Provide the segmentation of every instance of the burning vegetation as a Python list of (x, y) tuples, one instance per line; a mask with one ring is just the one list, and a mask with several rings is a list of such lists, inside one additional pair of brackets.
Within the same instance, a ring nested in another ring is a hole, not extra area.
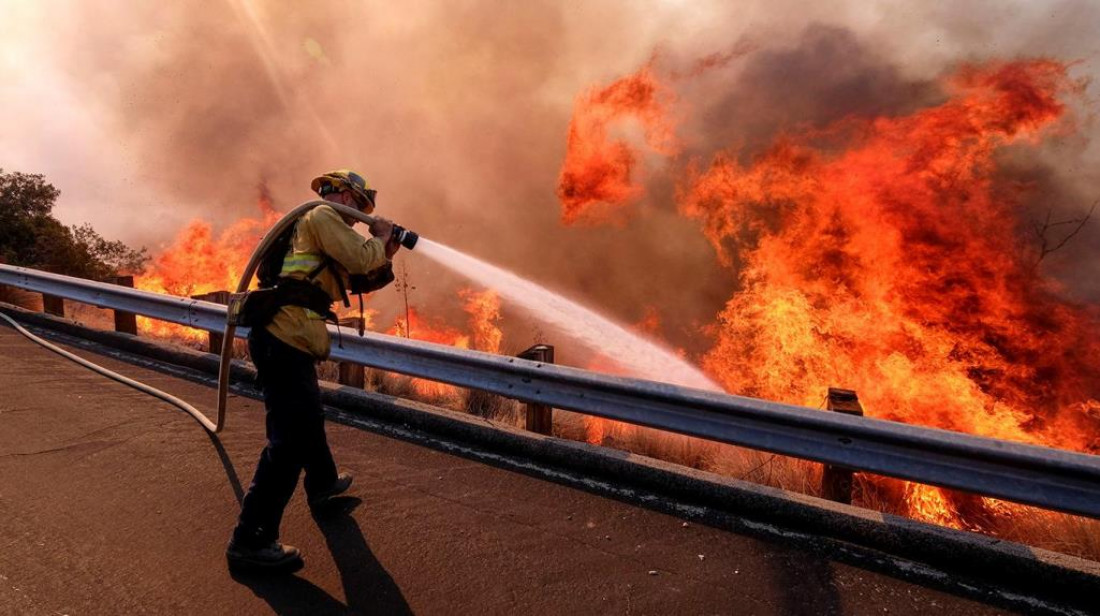
[[(732, 294), (710, 329), (715, 344), (702, 358), (703, 367), (730, 392), (817, 407), (829, 385), (857, 389), (869, 416), (1090, 453), (1100, 453), (1100, 310), (1073, 302), (1039, 269), (1040, 248), (1029, 235), (1023, 200), (1029, 189), (999, 171), (999, 154), (1009, 147), (1028, 148), (1073, 129), (1065, 101), (1082, 90), (1063, 64), (1049, 59), (965, 66), (942, 81), (945, 101), (897, 116), (848, 117), (819, 128), (783, 133), (751, 157), (730, 149), (671, 163), (681, 171), (675, 191), (679, 213), (699, 222), (720, 263), (730, 271)], [(593, 94), (578, 99), (559, 190), (565, 221), (598, 216), (583, 209), (603, 198), (619, 206), (639, 198), (643, 190), (589, 192), (587, 201), (578, 200), (574, 177), (586, 177), (585, 186), (619, 185), (631, 174), (636, 154), (622, 141), (617, 166), (600, 157), (588, 169), (578, 169), (591, 142), (605, 143), (606, 125), (586, 136), (576, 134), (592, 106)], [(959, 527), (979, 528), (1012, 508), (1003, 503), (895, 481), (864, 482), (865, 500), (883, 502), (918, 518)], [(673, 126), (673, 121), (650, 115), (644, 125)], [(641, 74), (656, 80), (648, 66)]]
[[(257, 204), (261, 214), (257, 217), (243, 217), (216, 235), (210, 224), (202, 219), (194, 220), (178, 234), (171, 244), (154, 257), (141, 276), (135, 278), (135, 287), (144, 290), (187, 297), (219, 291), (235, 291), (252, 252), (266, 232), (281, 216), (273, 207), (271, 198), (265, 187), (261, 186)], [(205, 332), (138, 316), (139, 332), (155, 336), (179, 338), (192, 343), (206, 340)]]

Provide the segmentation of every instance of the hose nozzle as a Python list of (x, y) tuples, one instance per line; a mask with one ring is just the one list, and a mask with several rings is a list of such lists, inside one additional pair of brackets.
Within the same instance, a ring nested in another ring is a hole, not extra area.
[(405, 248), (410, 250), (414, 248), (419, 238), (418, 234), (399, 225), (393, 223), (392, 237)]

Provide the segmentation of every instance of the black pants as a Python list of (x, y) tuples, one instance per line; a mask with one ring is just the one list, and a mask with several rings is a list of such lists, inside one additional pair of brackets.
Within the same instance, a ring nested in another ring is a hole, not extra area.
[(305, 470), (305, 489), (308, 496), (327, 490), (337, 478), (337, 471), (325, 434), (323, 413), (314, 357), (282, 342), (261, 327), (252, 328), (249, 338), (249, 350), (257, 370), (265, 401), (267, 444), (261, 453), (253, 480), (244, 499), (238, 525), (234, 533), (235, 540), (257, 547), (278, 539), (279, 527), (284, 510), (296, 487), (300, 471)]

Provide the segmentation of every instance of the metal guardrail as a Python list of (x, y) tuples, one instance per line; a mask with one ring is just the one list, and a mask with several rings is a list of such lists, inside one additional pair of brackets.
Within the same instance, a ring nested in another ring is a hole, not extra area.
[[(616, 376), (367, 332), (362, 338), (348, 330), (342, 331), (342, 348), (334, 343), (331, 358), (494, 393), (502, 396), (730, 444), (791, 456), (1096, 518), (1100, 518), (1100, 457), (870, 418), (866, 418)], [(223, 331), (226, 306), (0, 264), (0, 283), (210, 331)], [(238, 329), (236, 336), (246, 337), (247, 329)]]

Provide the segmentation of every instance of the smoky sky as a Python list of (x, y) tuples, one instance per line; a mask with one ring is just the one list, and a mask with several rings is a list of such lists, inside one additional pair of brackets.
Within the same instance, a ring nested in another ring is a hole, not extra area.
[(905, 78), (897, 65), (857, 38), (853, 32), (842, 27), (814, 24), (807, 27), (794, 46), (762, 49), (745, 59), (740, 72), (732, 83), (710, 84), (714, 99), (692, 122), (691, 130), (701, 136), (696, 151), (703, 153), (738, 145), (741, 155), (748, 156), (770, 144), (779, 133), (826, 126), (843, 118), (906, 114), (922, 107), (938, 103), (944, 98), (936, 84), (928, 80)]
[[(940, 10), (921, 3), (801, 2), (625, 3), (602, 0), (573, 5), (556, 2), (349, 3), (342, 0), (290, 3), (207, 0), (183, 3), (46, 3), (37, 8), (0, 0), (10, 17), (0, 31), (11, 50), (0, 56), (0, 75), (9, 86), (0, 96), (0, 168), (45, 173), (63, 192), (57, 212), (65, 222), (91, 222), (105, 235), (156, 250), (192, 218), (207, 220), (217, 228), (256, 212), (257, 186), (263, 183), (283, 211), (311, 197), (308, 180), (324, 170), (349, 166), (363, 173), (379, 191), (379, 213), (430, 237), (530, 277), (628, 323), (639, 322), (652, 306), (662, 318), (661, 333), (673, 344), (697, 353), (709, 344), (702, 330), (728, 300), (738, 273), (719, 267), (697, 224), (676, 214), (674, 189), (684, 161), (729, 148), (746, 157), (785, 130), (824, 125), (847, 116), (904, 114), (941, 99), (935, 80), (958, 63), (1039, 54), (1073, 62), (1079, 76), (1095, 73), (1098, 12), (1087, 3), (983, 3)], [(623, 226), (563, 228), (555, 192), (573, 103), (581, 93), (634, 71), (658, 54), (669, 73), (688, 70), (700, 58), (746, 44), (754, 50), (696, 78), (678, 81), (679, 131), (686, 148), (679, 160), (646, 160), (646, 196), (633, 206), (633, 215)], [(1100, 154), (1084, 116), (1077, 142), (1053, 143), (1022, 166), (1054, 183), (1066, 208), (1100, 195), (1094, 164)], [(463, 316), (455, 291), (466, 283), (414, 254), (403, 254), (415, 306), (459, 324)], [(1052, 271), (1071, 283), (1090, 277), (1100, 219)], [(522, 346), (540, 326), (505, 307), (506, 345)], [(384, 327), (398, 311), (398, 297), (392, 292), (373, 299)], [(1076, 283), (1095, 299), (1100, 288)]]

